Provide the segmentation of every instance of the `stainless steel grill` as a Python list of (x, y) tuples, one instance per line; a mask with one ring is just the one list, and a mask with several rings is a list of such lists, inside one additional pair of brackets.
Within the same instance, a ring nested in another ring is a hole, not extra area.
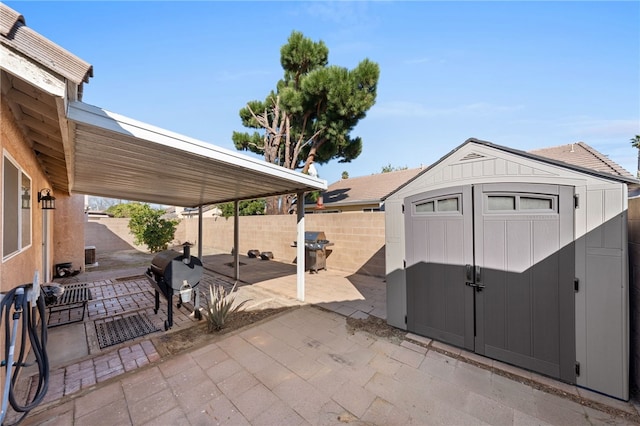
[(320, 231), (307, 231), (305, 234), (305, 270), (309, 270), (311, 273), (316, 272), (320, 269), (326, 270), (326, 248), (335, 244), (327, 240), (324, 232)]
[(153, 259), (145, 274), (155, 290), (155, 304), (154, 313), (158, 314), (159, 306), (159, 298), (160, 292), (167, 300), (167, 319), (164, 324), (166, 331), (173, 326), (173, 312), (172, 299), (175, 293), (180, 297), (177, 307), (181, 307), (183, 302), (191, 301), (195, 293), (194, 314), (200, 320), (199, 301), (199, 295), (195, 289), (202, 278), (203, 273), (202, 262), (196, 257), (190, 255), (190, 244), (186, 242), (183, 246), (183, 253), (170, 250), (159, 252)]

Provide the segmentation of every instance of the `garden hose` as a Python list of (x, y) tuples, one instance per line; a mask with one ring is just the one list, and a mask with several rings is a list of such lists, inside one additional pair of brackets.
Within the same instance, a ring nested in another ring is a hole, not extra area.
[[(32, 409), (42, 402), (47, 392), (49, 380), (49, 364), (46, 350), (47, 336), (46, 314), (44, 298), (40, 296), (40, 288), (37, 283), (37, 275), (35, 276), (34, 285), (30, 284), (17, 287), (4, 294), (0, 303), (0, 324), (5, 320), (5, 351), (2, 366), (6, 368), (6, 374), (2, 397), (2, 410), (0, 414), (0, 424), (4, 425), (9, 403), (16, 412), (24, 414), (13, 424), (19, 424)], [(25, 364), (26, 341), (28, 336), (38, 369), (38, 378), (37, 387), (32, 400), (27, 402), (23, 405), (17, 402), (14, 392), (21, 368), (32, 364)], [(18, 338), (18, 328), (20, 321), (22, 325), (19, 342)], [(16, 341), (20, 346), (16, 357)]]

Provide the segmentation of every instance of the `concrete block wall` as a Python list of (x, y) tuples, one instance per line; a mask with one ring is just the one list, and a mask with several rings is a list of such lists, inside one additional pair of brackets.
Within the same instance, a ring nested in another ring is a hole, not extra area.
[[(384, 212), (355, 213), (315, 214), (305, 216), (305, 226), (307, 231), (324, 231), (326, 236), (334, 245), (329, 247), (326, 268), (381, 277), (385, 276), (384, 229)], [(275, 260), (290, 263), (296, 261), (296, 250), (292, 245), (296, 237), (296, 215), (281, 215), (279, 216), (248, 216), (239, 218), (239, 253), (244, 254), (253, 249), (272, 252)], [(136, 246), (133, 242), (133, 235), (129, 233), (127, 218), (88, 218), (85, 224), (85, 246), (96, 246), (96, 253), (133, 249), (146, 251), (146, 246)], [(233, 218), (212, 217), (203, 219), (203, 247), (205, 253), (218, 252), (230, 253), (233, 247), (234, 225)], [(198, 240), (198, 218), (186, 218), (181, 220), (176, 232), (174, 244), (181, 244), (187, 241), (197, 246)]]
[[(385, 276), (384, 229), (384, 212), (355, 212), (353, 213), (315, 214), (305, 216), (305, 227), (307, 231), (324, 231), (326, 238), (335, 245), (329, 247), (326, 268), (381, 277)], [(239, 252), (244, 255), (250, 250), (271, 251), (277, 261), (294, 262), (296, 255), (295, 248), (291, 246), (296, 238), (296, 215), (282, 215), (280, 216), (247, 216), (239, 218)], [(203, 218), (203, 247), (205, 251), (214, 250), (230, 253), (233, 246), (233, 219), (218, 218)], [(186, 241), (197, 245), (198, 227), (198, 218), (188, 218), (181, 221), (176, 234), (176, 243), (182, 243)]]
[(130, 232), (128, 228), (129, 218), (124, 218), (92, 217), (86, 219), (84, 240), (85, 246), (94, 246), (97, 253), (133, 249), (141, 250), (146, 252), (146, 245), (138, 246), (133, 243), (134, 237)]
[(638, 400), (640, 397), (640, 313), (638, 307), (640, 307), (640, 198), (629, 198), (628, 217), (629, 272), (630, 310), (630, 391), (632, 398)]

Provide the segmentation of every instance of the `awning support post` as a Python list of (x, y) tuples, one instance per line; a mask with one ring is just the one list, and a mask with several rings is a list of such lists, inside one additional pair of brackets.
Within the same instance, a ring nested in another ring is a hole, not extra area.
[(201, 262), (203, 258), (203, 244), (202, 240), (203, 236), (203, 208), (201, 204), (198, 208), (198, 257)]
[(303, 303), (305, 299), (305, 243), (304, 238), (305, 230), (304, 215), (305, 217), (304, 206), (304, 200), (305, 192), (298, 192), (297, 195), (296, 207), (297, 213), (297, 238), (296, 242), (297, 252), (297, 299)]
[(234, 203), (234, 272), (235, 272), (234, 276), (235, 282), (239, 281), (239, 268), (240, 264), (239, 259), (239, 200), (235, 200)]

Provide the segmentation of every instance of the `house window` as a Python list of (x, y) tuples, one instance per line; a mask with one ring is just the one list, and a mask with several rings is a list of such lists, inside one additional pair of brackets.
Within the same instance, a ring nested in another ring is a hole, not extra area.
[(2, 191), (3, 213), (2, 221), (3, 249), (2, 255), (4, 260), (20, 252), (31, 245), (32, 231), (32, 225), (31, 214), (33, 206), (31, 197), (32, 193), (31, 179), (6, 152), (3, 157)]

